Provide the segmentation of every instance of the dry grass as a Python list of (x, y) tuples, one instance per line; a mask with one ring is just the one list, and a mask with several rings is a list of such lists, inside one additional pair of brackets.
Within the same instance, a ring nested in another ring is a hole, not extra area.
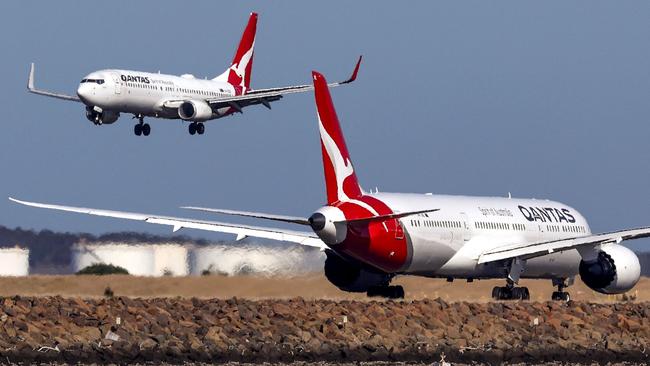
[[(228, 298), (233, 297), (254, 299), (302, 297), (306, 299), (355, 299), (360, 300), (367, 299), (365, 295), (342, 292), (332, 285), (320, 274), (311, 274), (306, 276), (286, 278), (280, 277), (269, 278), (250, 276), (227, 277), (223, 276), (179, 277), (169, 277), (157, 278), (114, 275), (108, 276), (35, 276), (12, 278), (0, 278), (0, 296), (11, 296), (15, 295), (34, 296), (60, 295), (66, 297), (102, 297), (106, 287), (110, 287), (116, 296), (143, 297), (171, 297)], [(412, 277), (398, 277), (393, 283), (403, 285), (408, 299), (436, 298), (440, 297), (447, 301), (460, 301), (489, 302), (492, 286), (503, 285), (504, 281), (498, 280), (475, 281), (471, 283), (460, 281), (449, 283), (444, 280)], [(605, 302), (621, 301), (623, 297), (602, 295), (591, 290), (576, 279), (576, 284), (568, 289), (574, 300)], [(522, 280), (522, 285), (530, 287), (531, 300), (540, 301), (549, 300), (554, 289), (549, 280)], [(636, 298), (637, 301), (650, 301), (650, 278), (643, 278), (628, 295)]]

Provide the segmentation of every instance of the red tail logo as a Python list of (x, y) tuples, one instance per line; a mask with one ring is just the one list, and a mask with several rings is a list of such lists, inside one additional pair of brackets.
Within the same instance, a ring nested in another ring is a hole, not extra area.
[(225, 81), (234, 86), (238, 95), (244, 93), (250, 89), (250, 82), (252, 70), (256, 29), (258, 14), (253, 12), (250, 16), (248, 23), (242, 35), (239, 45), (229, 69), (213, 80)]
[(358, 182), (340, 126), (332, 100), (329, 91), (326, 80), (322, 74), (314, 71), (312, 74), (314, 82), (316, 103), (319, 122), (319, 126), (328, 204), (340, 201), (346, 201), (352, 199), (356, 199), (362, 196), (362, 192)]

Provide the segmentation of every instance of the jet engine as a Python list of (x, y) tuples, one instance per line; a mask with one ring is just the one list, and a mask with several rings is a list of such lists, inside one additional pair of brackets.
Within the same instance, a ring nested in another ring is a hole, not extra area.
[(117, 121), (120, 116), (119, 112), (105, 110), (101, 110), (101, 108), (93, 107), (86, 107), (86, 118), (90, 121), (97, 125), (106, 124), (111, 124)]
[(313, 231), (318, 235), (320, 239), (328, 245), (335, 245), (344, 241), (347, 235), (347, 224), (343, 212), (337, 208), (329, 206), (325, 206), (316, 211), (308, 220)]
[(606, 294), (618, 294), (623, 293), (631, 289), (638, 281), (640, 277), (640, 265), (639, 260), (633, 251), (623, 246), (615, 244), (602, 246), (594, 259), (580, 262), (579, 271), (582, 281), (588, 286), (595, 291)]
[(209, 104), (203, 101), (195, 100), (189, 100), (191, 101), (186, 101), (181, 104), (178, 109), (178, 114), (181, 119), (190, 121), (201, 122), (209, 120), (212, 116), (213, 111)]
[(326, 276), (329, 281), (343, 291), (352, 292), (366, 292), (373, 288), (386, 286), (390, 283), (391, 276), (385, 273), (370, 269), (365, 268), (351, 261), (345, 259), (330, 250), (326, 250), (327, 257), (325, 263), (324, 271)]

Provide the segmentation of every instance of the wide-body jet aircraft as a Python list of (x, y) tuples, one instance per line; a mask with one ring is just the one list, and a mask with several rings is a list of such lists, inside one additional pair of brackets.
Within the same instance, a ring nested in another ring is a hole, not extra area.
[[(80, 102), (86, 105), (86, 118), (96, 125), (109, 124), (116, 122), (122, 112), (131, 114), (139, 121), (134, 127), (134, 134), (148, 136), (151, 131), (150, 125), (144, 122), (144, 117), (151, 117), (169, 119), (179, 119), (189, 122), (188, 130), (191, 135), (205, 133), (204, 122), (230, 115), (236, 112), (242, 113), (242, 109), (247, 106), (261, 104), (270, 109), (270, 103), (278, 100), (287, 94), (310, 91), (314, 87), (310, 84), (264, 89), (250, 89), (257, 19), (257, 13), (252, 12), (230, 67), (220, 75), (210, 80), (197, 79), (191, 73), (178, 76), (127, 70), (110, 69), (92, 72), (83, 78), (79, 85), (76, 96), (48, 91), (36, 88), (34, 84), (34, 66), (32, 62), (28, 80), (28, 90), (33, 93), (65, 100)], [(331, 84), (330, 86), (338, 86), (354, 81), (361, 61), (360, 57), (351, 77), (344, 81)]]
[(391, 286), (390, 282), (396, 275), (412, 275), (453, 279), (505, 279), (505, 286), (496, 286), (491, 295), (496, 299), (529, 299), (528, 288), (516, 286), (521, 278), (551, 279), (558, 290), (551, 295), (554, 300), (569, 300), (569, 293), (564, 290), (578, 274), (587, 286), (600, 293), (613, 294), (626, 292), (638, 282), (640, 274), (640, 263), (635, 253), (621, 245), (622, 241), (650, 236), (650, 227), (593, 234), (585, 218), (575, 209), (563, 203), (547, 200), (398, 193), (365, 192), (361, 189), (342, 133), (325, 78), (315, 71), (313, 75), (326, 188), (327, 204), (308, 217), (300, 217), (196, 207), (185, 208), (220, 214), (233, 215), (291, 223), (311, 227), (311, 232), (242, 225), (212, 221), (57, 205), (11, 200), (29, 206), (141, 221), (171, 226), (175, 232), (183, 227), (236, 234), (238, 240), (250, 236), (291, 242), (320, 248), (327, 253), (324, 269), (326, 277), (341, 290), (395, 298), (404, 297), (402, 286)]

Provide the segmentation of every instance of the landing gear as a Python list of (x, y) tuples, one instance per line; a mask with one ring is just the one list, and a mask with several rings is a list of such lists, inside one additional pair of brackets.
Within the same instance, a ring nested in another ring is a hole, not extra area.
[(144, 123), (144, 116), (140, 114), (132, 118), (138, 118), (139, 122), (139, 123), (134, 126), (134, 134), (138, 136), (144, 135), (145, 136), (149, 136), (151, 129), (150, 125), (148, 123)]
[(561, 301), (566, 302), (570, 301), (570, 295), (569, 293), (564, 291), (565, 288), (569, 286), (565, 278), (556, 278), (558, 279), (553, 279), (553, 286), (557, 286), (558, 287), (558, 291), (553, 292), (551, 297), (552, 301)]
[(205, 130), (205, 127), (203, 123), (191, 122), (188, 128), (190, 135), (194, 135), (197, 133), (200, 135), (204, 134)]
[(508, 284), (507, 286), (501, 287), (498, 286), (493, 288), (492, 293), (492, 298), (495, 300), (530, 300), (530, 295), (529, 291), (527, 287), (514, 287), (514, 284)]
[(526, 261), (519, 258), (514, 258), (509, 264), (508, 272), (506, 281), (507, 281), (506, 287), (494, 287), (492, 291), (492, 298), (496, 300), (530, 300), (530, 294), (527, 287), (514, 287), (519, 282), (520, 276), (524, 271)]
[(367, 292), (367, 297), (382, 297), (392, 299), (403, 299), (405, 295), (404, 290), (402, 286), (396, 285), (398, 286), (378, 286), (369, 288)]
[(570, 301), (570, 295), (568, 292), (558, 291), (554, 291), (552, 294), (552, 300), (555, 301), (562, 301), (566, 302)]

